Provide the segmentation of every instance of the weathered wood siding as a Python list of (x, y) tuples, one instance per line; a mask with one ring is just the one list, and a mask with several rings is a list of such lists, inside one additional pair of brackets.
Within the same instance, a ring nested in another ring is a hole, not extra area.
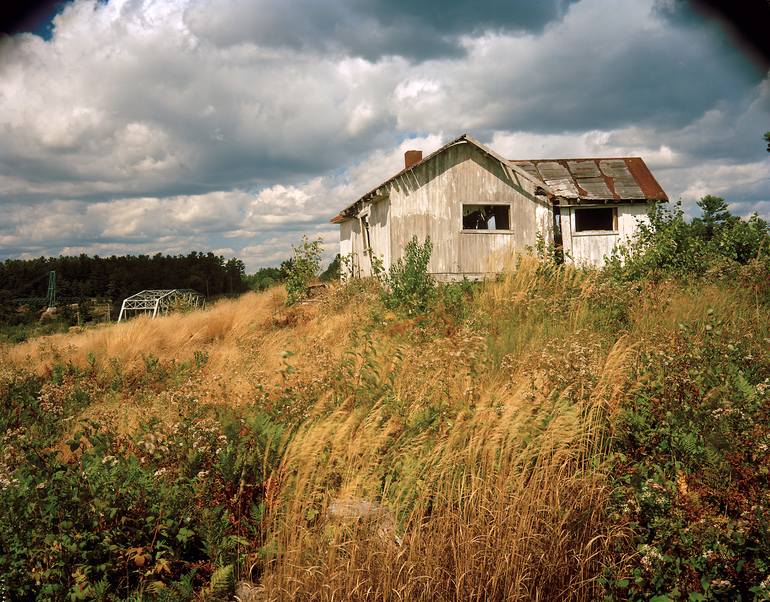
[[(347, 220), (340, 223), (340, 247), (339, 252), (341, 257), (348, 258), (353, 256), (353, 231), (354, 220)], [(345, 279), (352, 274), (345, 273), (344, 269), (341, 269), (341, 277)]]
[[(390, 256), (387, 263), (402, 256), (405, 245), (415, 235), (421, 242), (429, 236), (434, 246), (429, 271), (440, 279), (456, 279), (465, 275), (472, 277), (500, 270), (499, 259), (506, 249), (521, 250), (536, 243), (536, 234), (540, 230), (548, 240), (552, 233), (551, 209), (534, 197), (534, 183), (508, 169), (470, 144), (459, 144), (396, 179), (390, 186)], [(462, 227), (462, 204), (504, 204), (510, 207), (510, 230), (490, 230), (464, 231)]]
[(363, 210), (360, 217), (344, 221), (340, 225), (340, 256), (350, 258), (353, 275), (358, 276), (372, 276), (372, 264), (365, 244), (362, 218), (366, 217), (369, 224), (369, 237), (372, 253), (383, 261), (385, 269), (389, 268), (390, 254), (389, 210), (390, 203), (387, 198), (367, 205)]
[(390, 266), (391, 248), (391, 231), (390, 227), (391, 211), (391, 203), (389, 199), (383, 199), (371, 204), (369, 221), (371, 245), (373, 254), (383, 261), (383, 266), (386, 270)]
[(574, 208), (562, 207), (560, 214), (563, 248), (569, 255), (568, 259), (579, 265), (593, 265), (599, 267), (604, 265), (605, 259), (619, 242), (626, 241), (636, 233), (638, 220), (647, 220), (648, 205), (643, 204), (617, 206), (617, 222), (618, 228), (616, 232), (598, 233), (591, 232), (585, 233), (575, 233), (575, 221)]

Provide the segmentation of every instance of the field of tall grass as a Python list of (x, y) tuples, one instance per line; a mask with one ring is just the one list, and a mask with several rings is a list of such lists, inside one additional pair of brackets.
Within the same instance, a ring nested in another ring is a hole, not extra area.
[(765, 599), (770, 593), (770, 486), (770, 322), (767, 287), (748, 270), (731, 279), (617, 281), (603, 273), (526, 257), (514, 257), (499, 280), (442, 289), (425, 313), (404, 313), (384, 302), (377, 282), (351, 281), (289, 308), (279, 288), (222, 302), (204, 311), (122, 323), (36, 339), (3, 349), (0, 362), (1, 432), (0, 594), (16, 599), (172, 599), (335, 600), (454, 600), (737, 599)]

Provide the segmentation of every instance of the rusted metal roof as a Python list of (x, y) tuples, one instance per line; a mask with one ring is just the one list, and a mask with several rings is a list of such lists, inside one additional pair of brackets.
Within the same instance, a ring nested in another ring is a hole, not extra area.
[(637, 157), (616, 158), (541, 159), (537, 160), (512, 160), (511, 163), (520, 167), (533, 176), (542, 179), (555, 196), (580, 201), (619, 201), (630, 202), (667, 201), (668, 197), (641, 158)]
[(463, 134), (409, 167), (400, 171), (365, 194), (334, 217), (330, 222), (338, 224), (354, 216), (361, 204), (386, 194), (388, 185), (398, 177), (429, 161), (449, 148), (458, 144), (471, 144), (512, 170), (534, 182), (535, 186), (553, 202), (558, 204), (558, 198), (580, 202), (601, 201), (632, 202), (667, 201), (668, 197), (640, 157), (518, 160), (505, 159), (467, 134)]

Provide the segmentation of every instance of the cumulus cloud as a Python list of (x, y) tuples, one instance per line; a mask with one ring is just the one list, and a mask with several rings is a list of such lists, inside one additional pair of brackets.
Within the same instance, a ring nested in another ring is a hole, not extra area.
[(695, 14), (683, 15), (681, 4), (661, 1), (565, 0), (467, 3), (279, 0), (73, 0), (55, 17), (50, 41), (28, 33), (0, 38), (0, 256), (78, 252), (180, 252), (202, 248), (245, 257), (250, 269), (285, 258), (302, 233), (323, 233), (331, 245), (337, 236), (328, 218), (402, 167), (403, 151), (414, 147), (428, 152), (465, 130), (511, 158), (642, 155), (670, 195), (689, 204), (706, 192), (725, 195), (739, 214), (755, 210), (768, 216), (770, 165), (761, 138), (770, 121), (770, 79), (715, 33), (714, 26)]

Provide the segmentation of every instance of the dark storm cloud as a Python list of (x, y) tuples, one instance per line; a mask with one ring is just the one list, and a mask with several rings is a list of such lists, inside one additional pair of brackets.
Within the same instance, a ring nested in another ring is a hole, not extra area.
[(765, 0), (669, 0), (658, 5), (660, 11), (679, 26), (699, 26), (705, 18), (715, 24), (726, 34), (725, 38), (729, 39), (730, 45), (737, 48), (749, 57), (761, 71), (766, 72), (770, 67), (770, 34), (767, 29), (770, 22), (770, 3)]
[(411, 115), (407, 123), (415, 129), (421, 122), (435, 129), (459, 105), (457, 121), (462, 129), (471, 128), (483, 135), (502, 129), (546, 133), (620, 128), (630, 123), (659, 130), (680, 129), (713, 108), (731, 109), (736, 116), (744, 111), (763, 77), (747, 64), (741, 53), (732, 48), (727, 52), (714, 39), (713, 30), (702, 21), (683, 31), (656, 17), (649, 4), (636, 3), (616, 12), (614, 2), (582, 2), (572, 8), (567, 19), (552, 26), (535, 40), (513, 36), (493, 36), (471, 43), (465, 64), (435, 61), (413, 68), (424, 78), (444, 82), (445, 92), (439, 102)]
[(464, 51), (458, 40), (462, 36), (487, 31), (539, 33), (549, 23), (559, 20), (574, 0), (480, 0), (476, 2), (385, 0), (332, 0), (321, 2), (314, 0), (237, 0), (231, 6), (212, 17), (213, 0), (201, 0), (190, 5), (186, 15), (186, 22), (197, 34), (220, 44), (251, 42), (263, 46), (288, 47), (299, 49), (318, 49), (366, 58), (372, 60), (387, 55), (397, 55), (416, 60), (442, 56), (456, 56)]

